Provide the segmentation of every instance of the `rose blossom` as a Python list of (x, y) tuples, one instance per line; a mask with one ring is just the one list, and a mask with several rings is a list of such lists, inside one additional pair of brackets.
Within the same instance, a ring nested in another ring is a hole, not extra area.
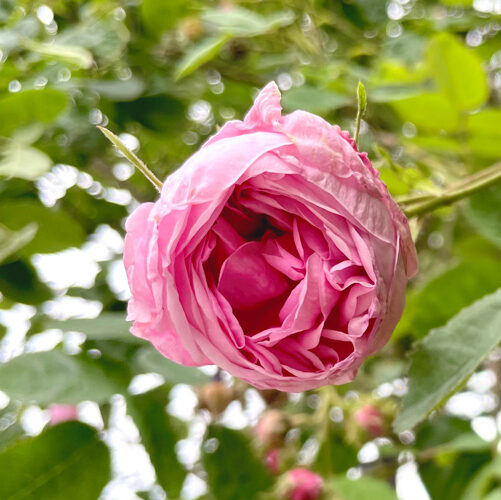
[(215, 364), (258, 388), (298, 392), (329, 384), (350, 382), (365, 357), (383, 347), (402, 313), (407, 279), (416, 272), (416, 255), (405, 217), (391, 197), (365, 153), (359, 153), (349, 135), (315, 115), (300, 110), (282, 117), (279, 90), (272, 82), (261, 91), (244, 121), (230, 121), (166, 180), (158, 202), (141, 204), (127, 220), (124, 261), (132, 296), (128, 308), (128, 319), (134, 321), (131, 333), (148, 340), (167, 358), (185, 365)]
[(323, 479), (318, 475), (305, 468), (297, 468), (289, 471), (287, 475), (288, 491), (287, 500), (317, 500), (322, 492), (323, 486)]

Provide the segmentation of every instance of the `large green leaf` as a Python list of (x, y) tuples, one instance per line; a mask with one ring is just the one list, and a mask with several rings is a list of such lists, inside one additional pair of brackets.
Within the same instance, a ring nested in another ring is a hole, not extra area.
[(10, 200), (0, 202), (0, 219), (5, 226), (12, 230), (19, 230), (28, 224), (34, 222), (38, 225), (38, 231), (32, 241), (23, 247), (22, 255), (28, 256), (34, 253), (53, 253), (73, 246), (78, 247), (85, 241), (85, 234), (78, 222), (65, 212), (46, 207), (33, 200)]
[(4, 261), (8, 257), (31, 241), (37, 232), (37, 225), (33, 223), (24, 227), (18, 231), (11, 231), (0, 225), (0, 263)]
[(197, 69), (204, 64), (215, 58), (225, 44), (230, 38), (226, 33), (218, 36), (209, 38), (195, 45), (188, 51), (186, 53), (177, 66), (175, 72), (175, 78), (178, 79), (185, 77)]
[(92, 65), (94, 63), (92, 53), (88, 50), (86, 48), (75, 45), (71, 45), (52, 43), (39, 42), (32, 40), (26, 40), (23, 44), (26, 48), (38, 54), (43, 57), (56, 60), (83, 69), (89, 69)]
[(205, 447), (205, 452), (203, 456), (203, 463), (208, 475), (208, 482), (211, 493), (219, 500), (251, 500), (256, 499), (259, 493), (267, 489), (271, 484), (271, 479), (263, 463), (253, 452), (249, 441), (242, 432), (214, 425), (209, 427), (207, 438), (211, 440)]
[(473, 109), (484, 103), (488, 95), (487, 79), (480, 60), (473, 51), (467, 48), (453, 36), (447, 33), (439, 33), (432, 38), (427, 53), (430, 72), (436, 80), (441, 91), (447, 95), (455, 108), (462, 111)]
[(159, 2), (158, 0), (142, 0), (140, 6), (140, 11), (142, 19), (148, 30), (156, 36), (160, 36), (162, 33), (171, 28), (187, 13), (187, 8), (186, 3), (180, 0), (172, 0)]
[(483, 298), (464, 309), (443, 327), (433, 330), (417, 344), (411, 358), (408, 392), (402, 402), (401, 410), (394, 423), (395, 430), (400, 431), (413, 427), (442, 402), (462, 383), (501, 340), (501, 289), (494, 293)]
[(485, 465), (478, 472), (470, 481), (463, 494), (460, 498), (460, 500), (483, 500), (488, 498), (492, 500), (491, 496), (494, 498), (500, 498), (501, 496), (499, 490), (491, 492), (493, 485), (498, 485), (501, 480), (501, 457), (497, 456), (493, 461)]
[(67, 422), (44, 431), (41, 435), (18, 442), (0, 453), (0, 499), (7, 500), (96, 500), (99, 496), (101, 491), (110, 479), (110, 458), (108, 449), (103, 442), (99, 440), (97, 433), (93, 428), (79, 422)]
[(172, 385), (180, 383), (194, 385), (201, 385), (211, 381), (210, 377), (197, 368), (180, 365), (169, 360), (160, 354), (157, 350), (150, 346), (145, 346), (140, 349), (137, 354), (135, 359), (138, 369), (144, 372), (155, 372), (161, 374), (167, 382)]
[(351, 480), (345, 477), (339, 476), (331, 482), (332, 489), (337, 494), (336, 498), (340, 500), (397, 500), (396, 494), (393, 488), (387, 483), (381, 480), (370, 477), (363, 477), (357, 480)]
[(469, 199), (469, 206), (466, 212), (467, 217), (472, 223), (477, 231), (489, 240), (501, 248), (501, 186), (495, 185), (481, 191), (473, 195)]
[(16, 177), (29, 180), (34, 180), (50, 170), (53, 162), (50, 157), (38, 149), (28, 145), (12, 141), (7, 144), (2, 151), (2, 159), (0, 162), (0, 176), (12, 177)]
[(499, 273), (499, 260), (485, 257), (465, 261), (428, 282), (422, 289), (410, 296), (403, 316), (396, 330), (397, 337), (403, 333), (410, 333), (416, 337), (423, 337), (433, 328), (443, 325), (463, 308), (485, 295), (493, 292), (501, 287), (501, 273)]
[(209, 9), (203, 13), (202, 18), (209, 26), (217, 29), (226, 34), (237, 37), (251, 37), (261, 35), (274, 30), (280, 27), (289, 25), (294, 21), (295, 17), (292, 11), (283, 11), (268, 15), (262, 15), (247, 9), (233, 6), (232, 8), (226, 9)]
[(285, 110), (290, 111), (299, 109), (318, 114), (324, 115), (330, 111), (343, 107), (351, 103), (352, 99), (345, 95), (334, 91), (316, 88), (311, 86), (303, 85), (303, 86), (292, 89), (284, 93), (282, 100), (282, 104)]
[(75, 404), (85, 400), (100, 402), (107, 401), (113, 394), (126, 392), (128, 380), (121, 368), (104, 359), (93, 360), (85, 355), (74, 356), (68, 355), (58, 350), (24, 354), (14, 358), (4, 364), (0, 364), (0, 389), (12, 398), (27, 402), (35, 402), (43, 405), (53, 403)]
[(391, 103), (392, 105), (404, 120), (411, 122), (424, 131), (435, 132), (443, 130), (447, 132), (454, 132), (459, 126), (459, 113), (450, 102), (445, 95), (436, 93), (427, 93), (395, 101)]
[(39, 279), (36, 271), (32, 265), (22, 260), (16, 260), (14, 261), (5, 263), (0, 266), (0, 292), (11, 300), (25, 304), (33, 305), (37, 305), (52, 298), (52, 291), (43, 283)]
[(176, 443), (184, 437), (179, 431), (178, 424), (166, 413), (167, 395), (164, 387), (128, 399), (128, 406), (141, 435), (143, 443), (149, 455), (156, 472), (157, 480), (166, 492), (169, 498), (178, 498), (187, 472), (178, 461), (175, 449)]
[(315, 460), (312, 466), (313, 470), (325, 477), (338, 473), (346, 472), (351, 467), (358, 465), (357, 454), (357, 450), (352, 446), (346, 443), (339, 431), (335, 432), (338, 426), (334, 423), (329, 421), (318, 437), (319, 447)]
[(95, 340), (120, 340), (132, 343), (140, 343), (144, 341), (128, 332), (131, 324), (125, 321), (125, 312), (103, 312), (98, 317), (91, 319), (70, 319), (62, 321), (52, 320), (45, 321), (43, 325), (44, 329), (55, 328), (65, 331), (78, 331), (84, 333), (88, 339)]
[(66, 94), (60, 91), (52, 89), (45, 89), (41, 90), (28, 90), (21, 92), (8, 95), (0, 99), (0, 135), (6, 135), (13, 130), (22, 126), (29, 125), (35, 122), (50, 123), (56, 118), (66, 109), (68, 101)]

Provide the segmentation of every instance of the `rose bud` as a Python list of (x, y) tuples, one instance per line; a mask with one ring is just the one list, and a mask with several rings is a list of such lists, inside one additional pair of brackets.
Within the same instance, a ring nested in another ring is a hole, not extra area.
[(201, 409), (207, 409), (214, 418), (217, 418), (235, 398), (235, 393), (232, 387), (227, 387), (223, 382), (215, 381), (204, 385), (197, 389), (197, 394), (199, 402), (197, 406)]
[(263, 413), (256, 426), (255, 427), (255, 434), (260, 444), (267, 449), (272, 448), (279, 448), (283, 446), (286, 435), (290, 428), (290, 423), (288, 418), (281, 412), (277, 410), (270, 410)]
[(352, 380), (364, 359), (384, 346), (403, 311), (406, 280), (417, 271), (416, 255), (406, 219), (364, 152), (360, 154), (349, 135), (315, 115), (300, 110), (282, 117), (279, 90), (273, 82), (263, 89), (243, 121), (229, 121), (175, 172), (166, 179), (158, 202), (141, 204), (127, 220), (124, 261), (131, 292), (127, 318), (133, 322), (132, 333), (150, 341), (164, 356), (180, 364), (196, 366), (214, 364), (257, 388), (299, 392), (329, 384), (343, 384)]
[(305, 468), (298, 468), (290, 470), (287, 474), (285, 483), (284, 492), (281, 498), (285, 500), (315, 500), (319, 499), (323, 489), (323, 479), (318, 475)]
[(259, 393), (263, 399), (265, 403), (269, 406), (276, 407), (282, 407), (287, 403), (288, 399), (287, 394), (283, 392), (275, 390), (270, 389), (268, 390), (263, 390), (259, 391)]
[(48, 407), (50, 423), (51, 425), (55, 425), (66, 421), (77, 420), (78, 418), (78, 410), (77, 406), (73, 405), (59, 404), (53, 404)]
[(384, 434), (385, 422), (384, 416), (380, 409), (370, 404), (369, 404), (357, 410), (354, 414), (354, 418), (357, 424), (361, 427), (373, 438), (381, 436)]
[(265, 463), (268, 468), (269, 471), (273, 474), (278, 474), (278, 473), (280, 469), (280, 459), (279, 455), (280, 453), (278, 449), (277, 448), (273, 448), (267, 452), (265, 459)]

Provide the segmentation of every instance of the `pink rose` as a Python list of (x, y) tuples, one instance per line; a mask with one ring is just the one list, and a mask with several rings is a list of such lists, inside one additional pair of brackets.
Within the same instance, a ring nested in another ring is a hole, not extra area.
[(66, 421), (77, 420), (78, 418), (78, 410), (77, 406), (73, 405), (57, 404), (53, 404), (48, 407), (49, 412), (50, 424), (55, 425)]
[(322, 492), (323, 486), (323, 479), (318, 475), (305, 468), (297, 468), (289, 471), (287, 475), (288, 491), (288, 495), (285, 497), (289, 500), (317, 500)]
[(315, 115), (300, 110), (282, 117), (279, 90), (272, 82), (261, 91), (244, 121), (230, 121), (165, 181), (159, 201), (140, 205), (127, 221), (124, 260), (132, 295), (128, 308), (128, 319), (134, 321), (131, 333), (148, 340), (167, 358), (185, 365), (217, 365), (258, 388), (298, 392), (328, 384), (339, 384), (351, 381), (365, 357), (383, 347), (402, 313), (407, 279), (416, 272), (416, 254), (405, 217), (391, 197), (365, 153), (359, 153), (349, 135)]

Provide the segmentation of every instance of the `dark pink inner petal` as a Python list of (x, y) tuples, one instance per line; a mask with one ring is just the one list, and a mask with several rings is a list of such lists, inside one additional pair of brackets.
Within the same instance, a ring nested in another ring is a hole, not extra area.
[(234, 309), (251, 309), (260, 303), (265, 302), (282, 294), (288, 287), (288, 281), (285, 276), (267, 263), (262, 254), (261, 243), (252, 241), (242, 245), (226, 259), (221, 269), (218, 286), (219, 291), (223, 294)]
[(315, 208), (280, 194), (255, 187), (260, 181), (256, 178), (236, 188), (203, 242), (199, 246), (196, 253), (202, 263), (207, 282), (218, 298), (221, 308), (220, 323), (227, 336), (246, 361), (282, 376), (303, 376), (307, 373), (333, 370), (366, 344), (362, 339), (374, 327), (377, 308), (376, 287), (372, 256), (362, 234), (340, 215), (331, 215), (328, 226), (321, 208)]

